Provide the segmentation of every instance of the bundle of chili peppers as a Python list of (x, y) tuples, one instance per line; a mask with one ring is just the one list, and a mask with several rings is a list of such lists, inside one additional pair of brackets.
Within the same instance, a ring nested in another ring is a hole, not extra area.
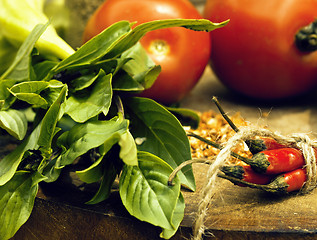
[[(249, 158), (244, 157), (234, 152), (230, 152), (231, 156), (236, 158), (243, 162), (243, 164), (235, 165), (225, 165), (220, 168), (221, 172), (218, 176), (228, 180), (239, 186), (255, 188), (274, 193), (288, 193), (301, 191), (308, 179), (307, 168), (306, 170), (307, 164), (302, 150), (291, 144), (286, 144), (271, 137), (261, 137), (261, 136), (256, 139), (247, 139), (245, 142), (253, 156)], [(216, 98), (214, 96), (213, 101), (216, 104), (222, 115), (235, 132), (239, 132), (239, 130), (225, 113)], [(222, 149), (221, 145), (201, 137), (193, 133), (188, 133), (188, 137), (194, 137), (218, 149)], [(317, 152), (316, 148), (312, 148), (314, 157), (314, 165), (316, 165), (316, 160)], [(309, 174), (313, 174), (316, 178), (316, 172), (311, 173)], [(204, 162), (201, 158), (198, 162)]]

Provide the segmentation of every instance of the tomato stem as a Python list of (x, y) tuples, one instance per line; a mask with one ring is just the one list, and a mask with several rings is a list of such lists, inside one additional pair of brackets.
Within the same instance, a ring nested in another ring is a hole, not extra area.
[(314, 21), (308, 25), (300, 29), (295, 36), (295, 43), (298, 49), (303, 52), (309, 52), (316, 51), (317, 49), (317, 20)]

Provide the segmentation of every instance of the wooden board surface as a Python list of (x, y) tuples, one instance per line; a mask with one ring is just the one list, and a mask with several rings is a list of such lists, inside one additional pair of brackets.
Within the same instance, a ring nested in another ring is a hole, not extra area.
[[(238, 187), (224, 180), (220, 179), (217, 186), (216, 194), (212, 200), (209, 208), (205, 225), (208, 233), (214, 234), (219, 239), (317, 239), (317, 209), (316, 204), (317, 190), (305, 195), (275, 196), (251, 189)], [(74, 189), (67, 188), (56, 183), (55, 188), (43, 186), (45, 194), (41, 191), (36, 200), (34, 209), (30, 219), (15, 236), (15, 240), (44, 239), (50, 240), (57, 239), (158, 239), (160, 229), (130, 217), (120, 203), (118, 192), (114, 191), (109, 200), (101, 204), (90, 206), (82, 204), (89, 198), (85, 194)], [(200, 190), (204, 183), (207, 169), (204, 164), (195, 164), (194, 170), (197, 181), (198, 191), (194, 193), (183, 190), (186, 204), (185, 216), (178, 234), (171, 239), (188, 239), (191, 235), (191, 230), (197, 211), (200, 199)]]
[[(305, 195), (276, 196), (253, 189), (238, 187), (227, 181), (220, 179), (217, 182), (216, 194), (211, 201), (209, 208), (205, 225), (208, 231), (219, 239), (317, 239), (317, 190)], [(34, 210), (29, 220), (19, 231), (13, 239), (18, 240), (24, 240), (43, 239), (47, 240), (66, 239), (158, 239), (160, 229), (131, 217), (122, 206), (118, 193), (115, 188), (109, 200), (101, 204), (90, 206), (84, 204), (90, 197), (89, 190), (84, 193), (77, 189), (67, 188), (57, 182), (54, 187), (42, 185), (43, 190), (39, 194), (36, 200)], [(191, 94), (183, 102), (183, 106), (202, 111), (216, 109), (210, 100), (213, 95), (217, 95), (230, 115), (240, 111), (245, 119), (254, 123), (267, 126), (273, 130), (277, 130), (285, 134), (296, 132), (305, 132), (313, 136), (316, 131), (316, 104), (311, 95), (290, 104), (263, 105), (249, 102), (231, 95), (215, 78), (209, 68), (201, 81)], [(197, 211), (200, 199), (200, 190), (205, 184), (207, 170), (209, 166), (202, 164), (195, 164), (193, 168), (197, 184), (197, 192), (183, 191), (186, 205), (185, 216), (180, 229), (173, 239), (189, 239), (191, 235), (191, 230)], [(268, 117), (262, 117), (262, 112), (269, 112)]]

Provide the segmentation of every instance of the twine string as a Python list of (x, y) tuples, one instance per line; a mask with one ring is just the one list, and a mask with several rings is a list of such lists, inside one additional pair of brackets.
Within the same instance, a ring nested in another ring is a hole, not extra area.
[(302, 193), (307, 193), (316, 187), (317, 183), (315, 147), (317, 147), (317, 142), (312, 140), (305, 134), (294, 134), (290, 136), (284, 136), (279, 133), (271, 131), (267, 129), (258, 128), (253, 126), (240, 127), (240, 130), (227, 141), (222, 149), (216, 157), (214, 163), (210, 165), (206, 175), (206, 181), (201, 191), (200, 195), (201, 199), (200, 200), (196, 217), (193, 228), (193, 236), (192, 240), (201, 240), (205, 232), (206, 227), (204, 226), (206, 216), (213, 197), (216, 192), (215, 192), (217, 180), (217, 175), (221, 168), (230, 158), (230, 152), (233, 147), (237, 145), (238, 142), (254, 138), (258, 136), (263, 137), (270, 137), (274, 139), (278, 142), (289, 147), (294, 147), (299, 149), (302, 151), (305, 161), (305, 166), (307, 174), (307, 180), (300, 191)]
[(294, 134), (290, 137), (296, 141), (297, 148), (301, 150), (303, 154), (305, 161), (305, 167), (306, 171), (307, 179), (305, 183), (300, 192), (305, 193), (309, 192), (314, 189), (317, 185), (316, 163), (316, 159), (315, 148), (317, 146), (316, 141), (312, 141), (307, 135), (303, 134)]

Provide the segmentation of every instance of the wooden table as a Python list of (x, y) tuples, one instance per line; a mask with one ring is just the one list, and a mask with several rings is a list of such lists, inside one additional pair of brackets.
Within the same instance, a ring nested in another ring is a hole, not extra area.
[[(238, 187), (225, 180), (219, 180), (217, 186), (217, 193), (212, 200), (206, 221), (207, 231), (214, 235), (218, 239), (284, 239), (317, 239), (317, 190), (305, 195), (274, 196), (257, 190)], [(101, 204), (90, 206), (83, 204), (90, 196), (76, 189), (63, 188), (58, 182), (52, 187), (43, 186), (35, 202), (35, 206), (31, 216), (27, 223), (21, 228), (13, 239), (18, 240), (34, 240), (38, 239), (53, 240), (81, 239), (85, 240), (118, 239), (158, 239), (160, 229), (131, 217), (122, 206), (116, 187), (109, 199)], [(208, 67), (202, 79), (192, 93), (182, 102), (182, 106), (202, 111), (217, 110), (210, 100), (213, 95), (217, 96), (229, 115), (238, 112), (247, 120), (255, 124), (265, 125), (284, 134), (299, 132), (310, 133), (313, 137), (316, 130), (316, 100), (314, 96), (309, 96), (293, 102), (274, 104), (251, 103), (230, 93), (214, 76)], [(191, 235), (191, 230), (200, 199), (200, 190), (204, 185), (208, 166), (196, 163), (193, 167), (197, 185), (197, 192), (183, 191), (186, 205), (185, 216), (178, 232), (172, 239), (189, 239)]]

